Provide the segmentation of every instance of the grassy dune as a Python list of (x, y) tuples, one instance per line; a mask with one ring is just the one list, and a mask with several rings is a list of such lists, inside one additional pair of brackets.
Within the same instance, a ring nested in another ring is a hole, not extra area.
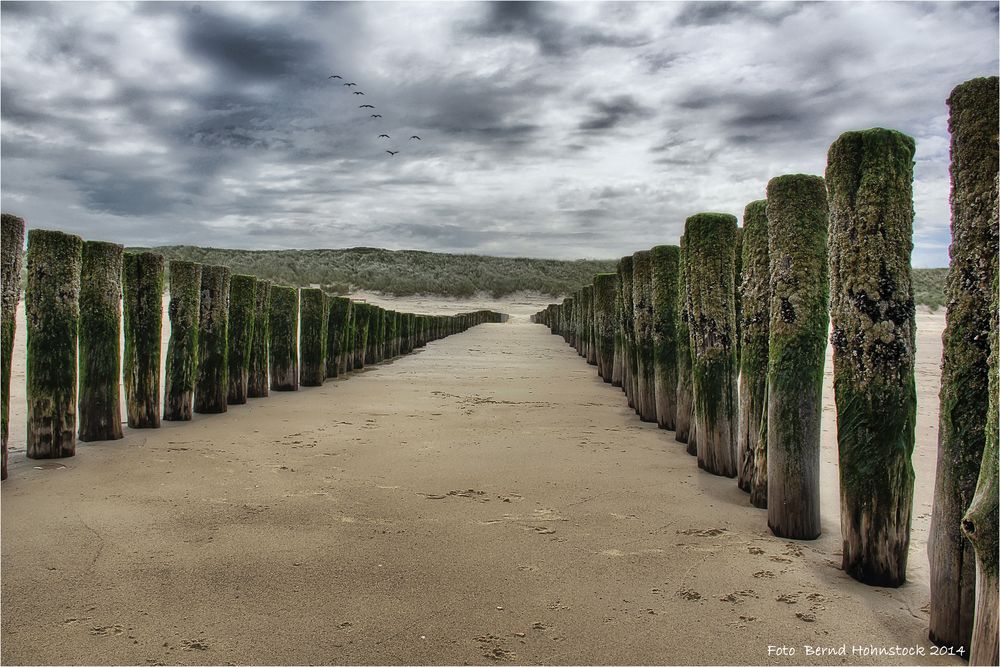
[[(497, 298), (522, 290), (562, 296), (591, 281), (595, 273), (615, 271), (617, 260), (577, 260), (571, 261), (450, 254), (407, 250), (395, 251), (372, 248), (250, 251), (189, 246), (163, 246), (149, 249), (162, 254), (168, 259), (184, 259), (203, 263), (227, 265), (236, 273), (248, 273), (281, 284), (303, 286), (317, 284), (334, 293), (345, 293), (352, 289), (372, 290), (394, 295), (435, 294), (456, 297), (471, 296), (478, 292), (486, 292)], [(944, 305), (944, 283), (947, 269), (914, 269), (914, 291), (916, 303), (934, 308)]]

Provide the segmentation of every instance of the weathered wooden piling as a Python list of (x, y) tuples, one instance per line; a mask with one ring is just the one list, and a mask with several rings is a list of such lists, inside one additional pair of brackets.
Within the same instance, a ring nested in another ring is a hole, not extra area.
[(120, 384), (122, 373), (120, 355), (123, 246), (109, 242), (87, 241), (83, 243), (81, 271), (79, 338), (79, 439), (83, 441), (116, 440), (122, 438), (120, 399)]
[(68, 457), (75, 455), (77, 392), (77, 351), (82, 253), (83, 240), (79, 237), (56, 231), (33, 229), (28, 232), (27, 267), (27, 281), (25, 293), (26, 340), (27, 456), (34, 459)]
[(592, 284), (583, 286), (584, 308), (581, 319), (581, 325), (583, 332), (584, 339), (583, 348), (583, 355), (587, 363), (591, 365), (597, 365), (595, 338), (594, 297), (594, 289)]
[(693, 411), (691, 342), (689, 301), (687, 282), (687, 243), (683, 234), (680, 239), (678, 259), (677, 302), (676, 309), (677, 317), (675, 325), (676, 334), (677, 384), (677, 402), (675, 424), (675, 440), (687, 444), (686, 450), (689, 454), (697, 455), (696, 442), (692, 431)]
[(767, 508), (767, 374), (769, 347), (770, 300), (770, 273), (768, 249), (768, 226), (766, 200), (758, 200), (747, 204), (744, 213), (742, 243), (741, 325), (740, 390), (739, 422), (737, 450), (739, 488), (750, 493), (750, 504), (760, 508)]
[(0, 413), (2, 417), (2, 452), (0, 452), (0, 479), (7, 479), (9, 424), (9, 408), (12, 356), (16, 327), (16, 311), (21, 289), (21, 273), (25, 226), (24, 219), (7, 213), (0, 215), (0, 284), (1, 295), (0, 300), (0, 354), (3, 358), (0, 362), (2, 402)]
[[(354, 368), (361, 369), (365, 368), (369, 333), (372, 316), (372, 306), (366, 303), (356, 302), (354, 308), (356, 322), (355, 329)], [(428, 321), (428, 331), (425, 343), (431, 339), (430, 321)]]
[(650, 251), (638, 251), (633, 254), (633, 299), (635, 335), (636, 395), (634, 408), (642, 421), (656, 421), (654, 366), (652, 279)]
[(614, 356), (615, 312), (614, 308), (615, 294), (617, 287), (617, 276), (613, 273), (599, 273), (593, 278), (594, 300), (594, 319), (596, 355), (599, 375), (605, 382), (610, 383)]
[(275, 391), (297, 391), (299, 384), (298, 359), (299, 317), (299, 296), (297, 288), (285, 286), (272, 286), (271, 291), (269, 360), (270, 376), (270, 390)]
[(332, 296), (329, 302), (327, 327), (326, 374), (326, 378), (337, 378), (341, 373), (344, 337), (347, 331), (349, 316), (350, 300), (345, 297)]
[(227, 403), (231, 405), (246, 404), (248, 395), (250, 360), (256, 321), (255, 317), (256, 311), (257, 279), (251, 275), (238, 275), (231, 276), (229, 292), (228, 331), (228, 349), (227, 353), (228, 371), (228, 384)]
[(619, 282), (622, 292), (622, 317), (620, 322), (622, 341), (622, 388), (630, 407), (635, 407), (633, 394), (635, 375), (634, 369), (635, 363), (634, 341), (635, 337), (633, 287), (633, 256), (624, 256), (619, 260), (618, 269)]
[[(969, 659), (971, 665), (1000, 665), (998, 646), (998, 601), (998, 521), (1000, 510), (998, 467), (998, 441), (1000, 434), (998, 427), (998, 414), (1000, 410), (1000, 382), (997, 377), (1000, 364), (1000, 341), (998, 337), (998, 313), (1000, 309), (1000, 298), (998, 294), (998, 275), (994, 273), (992, 288), (992, 321), (990, 333), (991, 355), (988, 362), (989, 387), (988, 414), (985, 430), (984, 447), (976, 490), (969, 507), (962, 520), (963, 532), (972, 544), (976, 555), (975, 608)], [(996, 198), (994, 204), (994, 221), (997, 220)]]
[(128, 427), (133, 428), (160, 428), (160, 372), (163, 299), (165, 271), (165, 261), (162, 255), (149, 252), (136, 253), (124, 253), (122, 275), (124, 336), (123, 375)]
[(718, 213), (701, 213), (688, 218), (685, 227), (688, 279), (691, 307), (689, 323), (692, 341), (692, 379), (694, 414), (699, 466), (711, 473), (728, 477), (736, 477), (737, 389), (737, 373), (735, 345), (734, 263), (737, 225), (735, 216)]
[(344, 313), (344, 320), (342, 326), (341, 346), (338, 367), (338, 376), (346, 375), (349, 371), (353, 369), (353, 356), (355, 336), (355, 303), (347, 298), (346, 309)]
[(166, 356), (163, 419), (170, 421), (186, 421), (192, 419), (192, 407), (197, 367), (199, 318), (200, 314), (202, 265), (191, 261), (171, 260), (169, 264), (170, 298), (168, 309), (170, 324), (170, 334)]
[(797, 539), (814, 539), (820, 535), (820, 454), (822, 394), (829, 316), (828, 256), (827, 252), (828, 214), (825, 183), (821, 177), (800, 174), (775, 177), (768, 182), (766, 204), (770, 274), (770, 306), (767, 396), (768, 525), (776, 536)]
[(624, 317), (623, 312), (624, 307), (622, 289), (621, 262), (619, 261), (615, 273), (614, 313), (613, 328), (614, 333), (613, 340), (614, 349), (611, 376), (611, 384), (615, 387), (622, 387), (624, 363), (624, 345), (622, 323)]
[(677, 344), (676, 335), (679, 247), (674, 245), (659, 245), (650, 249), (653, 346), (653, 365), (654, 397), (656, 420), (660, 428), (674, 430), (676, 423), (677, 381)]
[(229, 267), (205, 265), (202, 271), (198, 343), (199, 347), (193, 411), (197, 413), (208, 414), (225, 413), (228, 408), (227, 400), (229, 384), (228, 377), (228, 332), (229, 296), (231, 272)]
[(938, 645), (969, 650), (974, 618), (976, 569), (973, 545), (962, 533), (961, 518), (973, 498), (980, 472), (990, 394), (988, 367), (993, 278), (997, 270), (998, 224), (991, 202), (997, 201), (997, 173), (998, 77), (977, 78), (957, 86), (949, 96), (951, 144), (951, 225), (950, 268), (946, 285), (947, 297), (946, 327), (943, 336), (936, 484), (928, 548), (930, 563), (930, 639)]
[(269, 393), (269, 355), (270, 333), (270, 312), (272, 283), (268, 280), (258, 280), (255, 287), (254, 324), (250, 353), (248, 373), (247, 398), (267, 397)]
[(910, 137), (894, 131), (878, 128), (842, 134), (829, 149), (826, 178), (830, 209), (830, 255), (833, 364), (838, 430), (844, 572), (869, 585), (896, 587), (905, 581), (914, 478), (911, 457), (914, 445), (915, 394), (914, 375), (914, 314), (910, 262), (913, 218), (912, 187), (914, 143)]
[(300, 344), (300, 386), (322, 386), (326, 373), (326, 358), (328, 314), (325, 308), (325, 296), (320, 288), (301, 288), (300, 293), (300, 317), (301, 321)]

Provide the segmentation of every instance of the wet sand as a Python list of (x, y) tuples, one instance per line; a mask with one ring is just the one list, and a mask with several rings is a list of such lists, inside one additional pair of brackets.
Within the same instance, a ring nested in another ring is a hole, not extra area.
[[(228, 413), (143, 431), (127, 430), (124, 441), (79, 444), (76, 458), (33, 462), (23, 456), (23, 323), (19, 323), (14, 375), (11, 474), (2, 487), (2, 659), (4, 663), (165, 664), (439, 663), (682, 664), (686, 663), (867, 664), (959, 664), (953, 657), (852, 655), (854, 645), (932, 649), (926, 638), (928, 593), (926, 548), (935, 464), (941, 313), (918, 315), (916, 492), (908, 584), (896, 590), (867, 587), (841, 573), (835, 427), (828, 361), (823, 459), (823, 537), (813, 542), (794, 542), (770, 536), (764, 512), (751, 507), (734, 481), (705, 474), (671, 434), (639, 421), (618, 389), (606, 384), (564, 341), (526, 319), (547, 301), (534, 296), (511, 302), (386, 299), (368, 295), (379, 304), (431, 313), (493, 307), (513, 313), (510, 323), (483, 325), (349, 378), (232, 407)], [(847, 656), (809, 657), (805, 646), (839, 649), (846, 644)], [(795, 655), (769, 655), (769, 646), (794, 648)]]

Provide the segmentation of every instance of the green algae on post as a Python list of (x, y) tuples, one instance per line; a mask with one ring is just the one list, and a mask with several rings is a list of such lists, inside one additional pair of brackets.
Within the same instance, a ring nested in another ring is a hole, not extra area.
[(192, 419), (192, 405), (196, 376), (198, 345), (198, 332), (200, 312), (202, 265), (189, 261), (173, 260), (169, 262), (170, 298), (168, 309), (170, 324), (170, 333), (166, 359), (163, 419), (170, 421), (186, 421)]
[(676, 336), (677, 383), (677, 402), (675, 424), (675, 441), (688, 444), (686, 451), (693, 456), (697, 454), (691, 430), (693, 411), (691, 367), (691, 353), (687, 280), (687, 243), (682, 234), (679, 245), (675, 332)]
[(677, 344), (676, 335), (679, 247), (674, 245), (659, 245), (650, 249), (652, 314), (653, 320), (653, 373), (656, 420), (660, 428), (674, 430), (676, 422), (677, 382)]
[(629, 255), (621, 258), (618, 265), (619, 284), (622, 292), (622, 306), (620, 326), (622, 339), (622, 389), (626, 396), (629, 407), (634, 407), (634, 397), (633, 393), (634, 383), (634, 340), (635, 334), (634, 321), (633, 286), (633, 257)]
[(202, 271), (198, 344), (199, 348), (193, 412), (205, 414), (225, 413), (228, 408), (228, 325), (230, 278), (231, 274), (229, 267), (205, 265)]
[(2, 333), (0, 340), (0, 347), (2, 378), (0, 389), (2, 393), (2, 406), (0, 406), (2, 449), (0, 464), (0, 479), (7, 479), (8, 440), (9, 436), (9, 408), (12, 356), (15, 333), (16, 310), (21, 290), (21, 272), (25, 226), (24, 219), (7, 213), (0, 215), (0, 289), (2, 293), (0, 300), (0, 329)]
[(741, 347), (740, 361), (739, 420), (737, 454), (739, 488), (750, 493), (750, 504), (760, 508), (767, 508), (767, 373), (769, 346), (770, 297), (770, 272), (768, 250), (768, 226), (766, 200), (757, 200), (748, 204), (744, 212), (742, 242), (742, 283), (740, 288), (742, 325), (740, 329)]
[(326, 358), (328, 315), (325, 306), (325, 296), (320, 288), (302, 288), (300, 292), (300, 316), (301, 320), (300, 347), (300, 386), (322, 386), (326, 373)]
[(122, 275), (124, 334), (123, 379), (126, 401), (127, 421), (129, 428), (160, 428), (160, 374), (163, 297), (165, 270), (165, 261), (162, 255), (149, 252), (124, 254)]
[(77, 351), (82, 253), (83, 242), (80, 237), (56, 231), (33, 229), (28, 232), (27, 277), (25, 297), (26, 342), (27, 456), (35, 459), (68, 457), (75, 455), (77, 394)]
[(606, 382), (610, 384), (614, 357), (615, 314), (614, 308), (615, 294), (617, 287), (617, 276), (613, 273), (599, 273), (593, 278), (594, 294), (595, 332), (595, 344), (598, 369), (598, 374)]
[(268, 280), (256, 280), (254, 296), (254, 324), (248, 368), (247, 397), (252, 398), (267, 397), (269, 393), (269, 369), (270, 321), (270, 307), (272, 283)]
[(990, 202), (997, 201), (998, 145), (998, 76), (970, 80), (956, 87), (949, 96), (951, 144), (951, 261), (946, 285), (947, 299), (946, 327), (943, 336), (936, 484), (928, 547), (930, 563), (930, 639), (938, 645), (969, 650), (974, 619), (976, 579), (975, 555), (972, 543), (962, 534), (961, 519), (974, 495), (980, 471), (990, 395), (988, 373), (992, 285), (997, 269), (998, 221)]
[(828, 257), (827, 253), (828, 213), (825, 184), (821, 176), (787, 175), (771, 179), (767, 186), (766, 208), (770, 275), (770, 306), (767, 387), (767, 434), (768, 524), (774, 535), (794, 539), (816, 539), (820, 534), (820, 463), (822, 392), (829, 314)]
[(841, 134), (829, 149), (826, 179), (830, 210), (830, 270), (834, 390), (837, 410), (843, 551), (842, 569), (857, 580), (870, 585), (896, 587), (904, 583), (910, 533), (914, 475), (912, 465), (916, 403), (914, 375), (915, 324), (910, 262), (913, 231), (912, 187), (914, 139), (895, 131), (878, 128)]
[(718, 213), (700, 213), (688, 218), (685, 227), (687, 275), (690, 298), (690, 328), (692, 344), (692, 378), (693, 410), (699, 466), (713, 474), (729, 477), (736, 477), (737, 387), (737, 373), (735, 342), (734, 264), (737, 226), (735, 216)]
[(228, 323), (228, 382), (227, 403), (231, 405), (245, 404), (248, 396), (249, 366), (255, 326), (257, 279), (249, 275), (233, 275), (230, 281)]
[(294, 287), (280, 286), (272, 286), (269, 318), (270, 334), (269, 343), (270, 389), (274, 391), (293, 391), (298, 389), (299, 374), (298, 369), (298, 334), (299, 306), (298, 289)]
[(119, 382), (122, 376), (120, 355), (123, 245), (97, 241), (86, 241), (83, 246), (79, 307), (80, 311), (79, 336), (79, 440), (84, 441), (115, 440), (122, 438)]
[(636, 393), (635, 409), (642, 421), (656, 422), (654, 368), (653, 319), (651, 258), (649, 251), (638, 251), (633, 254), (633, 298), (635, 337), (635, 364), (636, 374), (635, 389)]
[(349, 324), (350, 300), (345, 297), (332, 296), (329, 304), (327, 330), (326, 373), (326, 378), (335, 378), (345, 372), (341, 370), (343, 361), (344, 342)]

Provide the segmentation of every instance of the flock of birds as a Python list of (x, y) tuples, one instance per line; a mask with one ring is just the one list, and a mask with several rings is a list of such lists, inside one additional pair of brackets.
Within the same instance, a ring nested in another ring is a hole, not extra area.
[[(375, 108), (373, 104), (360, 104), (359, 109), (369, 109), (374, 112)], [(358, 85), (354, 82), (343, 82), (341, 85), (349, 89)], [(334, 74), (328, 77), (328, 80), (339, 80), (344, 81), (342, 76)], [(370, 119), (381, 119), (383, 115), (375, 113), (370, 113)], [(388, 149), (384, 151), (390, 155), (390, 157), (394, 156), (400, 152), (399, 150), (394, 151)], [(378, 139), (391, 139), (390, 135), (383, 133), (378, 135)], [(423, 141), (420, 137), (416, 135), (409, 136), (410, 141), (414, 140)], [(365, 93), (361, 91), (350, 91), (355, 95), (360, 95), (364, 97)]]

